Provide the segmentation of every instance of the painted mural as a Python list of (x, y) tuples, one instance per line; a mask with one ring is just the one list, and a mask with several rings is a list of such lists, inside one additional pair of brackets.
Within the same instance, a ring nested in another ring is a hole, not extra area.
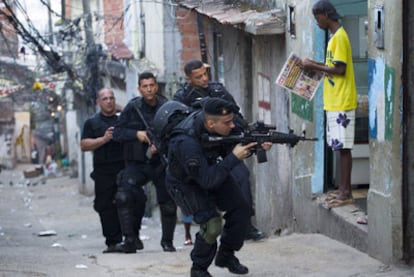
[(16, 158), (17, 161), (24, 162), (30, 162), (31, 157), (30, 142), (30, 112), (15, 112), (15, 120), (14, 143)]
[(369, 131), (370, 137), (379, 140), (377, 141), (392, 140), (393, 118), (394, 111), (393, 107), (394, 105), (395, 83), (395, 69), (385, 64), (383, 58), (379, 58), (375, 59), (369, 59), (368, 65), (369, 75)]

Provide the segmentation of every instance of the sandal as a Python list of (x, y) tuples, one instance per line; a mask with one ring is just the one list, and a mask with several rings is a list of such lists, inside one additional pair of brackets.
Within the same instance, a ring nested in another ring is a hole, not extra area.
[(338, 188), (337, 190), (329, 191), (326, 193), (325, 201), (329, 201), (337, 198), (339, 194), (340, 196), (341, 192)]
[(325, 201), (330, 201), (336, 199), (338, 196), (338, 194), (337, 194), (331, 193), (333, 194), (327, 194), (326, 198), (325, 196)]
[(192, 245), (193, 243), (191, 239), (187, 239), (186, 241), (185, 239), (184, 245)]
[(329, 201), (328, 201), (324, 204), (324, 208), (325, 207), (329, 209), (338, 207), (353, 203), (354, 202), (352, 198), (347, 198), (349, 199), (333, 199)]
[(368, 220), (367, 216), (363, 217), (358, 217), (356, 222), (359, 224), (364, 224), (364, 225), (368, 224)]
[(336, 195), (340, 194), (340, 190), (338, 188), (337, 190), (329, 191), (325, 194), (329, 195)]

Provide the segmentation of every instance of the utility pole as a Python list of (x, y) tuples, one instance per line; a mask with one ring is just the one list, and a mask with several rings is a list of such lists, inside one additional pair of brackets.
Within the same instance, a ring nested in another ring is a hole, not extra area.
[(94, 47), (94, 39), (92, 25), (92, 20), (90, 8), (90, 4), (89, 0), (82, 0), (83, 11), (84, 17), (85, 15), (84, 22), (85, 34), (87, 46), (88, 48), (93, 47)]
[(82, 0), (83, 10), (85, 17), (84, 22), (87, 54), (86, 57), (86, 65), (88, 69), (88, 73), (85, 79), (86, 84), (85, 89), (85, 93), (88, 107), (94, 107), (91, 109), (95, 110), (96, 97), (99, 90), (102, 86), (102, 82), (99, 76), (99, 65), (98, 67), (99, 59), (102, 54), (102, 50), (100, 45), (96, 45), (94, 39), (92, 24), (92, 19), (89, 0)]
[(64, 23), (66, 23), (66, 13), (65, 0), (61, 0), (61, 14), (63, 22)]
[[(53, 35), (53, 30), (52, 21), (51, 10), (50, 8), (48, 10), (48, 19), (49, 35), (49, 42), (52, 46), (54, 42)], [(52, 7), (51, 6), (50, 0), (47, 0), (47, 4), (49, 6), (47, 7)]]

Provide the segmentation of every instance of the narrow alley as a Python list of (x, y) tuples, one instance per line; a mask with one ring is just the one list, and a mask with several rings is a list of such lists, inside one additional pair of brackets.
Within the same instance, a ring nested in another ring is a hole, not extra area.
[[(158, 242), (161, 234), (157, 211), (149, 218), (145, 218), (141, 235), (145, 249), (135, 254), (102, 254), (104, 244), (97, 215), (92, 208), (93, 197), (87, 197), (79, 193), (79, 185), (77, 180), (58, 172), (56, 176), (43, 179), (24, 179), (23, 171), (34, 165), (18, 165), (14, 171), (4, 169), (0, 174), (0, 276), (8, 277), (33, 276), (149, 276), (189, 276), (191, 246), (184, 246), (184, 229), (181, 223), (177, 224), (174, 242), (178, 252), (173, 253), (163, 252)], [(414, 270), (402, 267), (388, 266), (351, 247), (319, 234), (290, 234), (281, 236), (271, 236), (260, 243), (248, 241), (237, 255), (243, 263), (249, 267), (249, 276), (394, 276), (413, 276)], [(213, 276), (235, 276), (227, 271), (212, 265), (209, 270)], [(198, 228), (194, 225), (191, 231), (195, 232)]]

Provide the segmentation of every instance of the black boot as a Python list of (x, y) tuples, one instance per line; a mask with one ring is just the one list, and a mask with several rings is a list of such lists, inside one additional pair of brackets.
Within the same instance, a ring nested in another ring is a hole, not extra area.
[(118, 208), (118, 213), (121, 227), (123, 235), (124, 235), (124, 241), (116, 245), (119, 247), (124, 250), (122, 251), (125, 253), (136, 253), (137, 247), (137, 239), (136, 228), (134, 228), (134, 224), (136, 224), (136, 221), (133, 212), (129, 208), (121, 207), (123, 208)]
[(172, 242), (162, 241), (161, 242), (161, 247), (162, 247), (164, 252), (176, 252), (176, 248), (174, 246)]
[(162, 233), (161, 245), (162, 247), (164, 252), (174, 252), (177, 250), (176, 249), (173, 244), (173, 240), (176, 223), (177, 219), (176, 214), (176, 207), (174, 203), (166, 203), (161, 205), (160, 206), (161, 217)]
[(248, 268), (240, 263), (238, 259), (235, 256), (233, 251), (225, 251), (221, 249), (217, 253), (215, 261), (215, 265), (219, 267), (224, 267), (228, 268), (229, 271), (235, 274), (247, 274), (248, 272)]
[(191, 268), (191, 273), (190, 277), (212, 277), (212, 275), (206, 270), (208, 269), (202, 268), (194, 264), (193, 265)]
[(144, 249), (144, 247), (143, 243), (139, 237), (138, 237), (136, 241), (136, 250), (140, 250)]
[(132, 253), (136, 253), (137, 248), (136, 245), (136, 239), (131, 239), (126, 237), (124, 241), (116, 245), (116, 247), (122, 250), (121, 252), (129, 254)]
[(259, 230), (250, 223), (250, 227), (249, 225), (246, 235), (245, 240), (250, 240), (250, 239), (254, 241), (258, 241), (264, 239), (266, 237), (264, 233)]
[(117, 244), (109, 245), (108, 246), (104, 251), (103, 249), (103, 252), (104, 254), (109, 253), (124, 253), (124, 249), (120, 246), (120, 243)]

